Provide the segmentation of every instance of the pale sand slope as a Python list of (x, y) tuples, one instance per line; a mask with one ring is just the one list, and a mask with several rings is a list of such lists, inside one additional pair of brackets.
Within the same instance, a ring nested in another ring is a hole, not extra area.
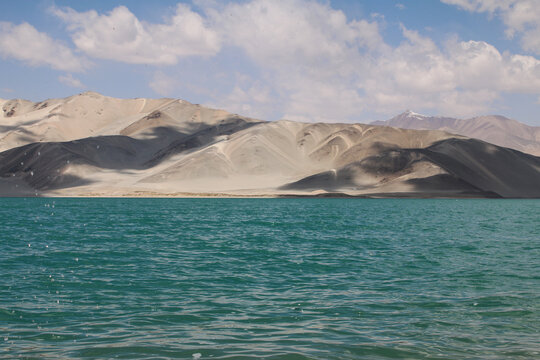
[[(189, 134), (208, 125), (214, 125), (234, 115), (225, 111), (209, 109), (182, 100), (168, 99), (119, 99), (108, 97), (92, 92), (85, 93), (62, 99), (51, 99), (37, 103), (21, 100), (2, 101), (0, 115), (0, 151), (35, 142), (60, 142), (105, 135), (127, 135), (134, 138), (146, 138), (154, 136), (154, 132), (166, 127), (183, 134)], [(249, 121), (256, 120), (244, 118)]]
[(540, 127), (530, 126), (502, 116), (480, 116), (465, 120), (445, 117), (435, 117), (425, 116), (408, 111), (386, 121), (375, 121), (372, 125), (383, 125), (409, 129), (428, 130), (440, 130), (486, 141), (496, 145), (512, 148), (520, 151), (532, 154), (536, 156), (540, 156)]
[[(462, 197), (540, 197), (540, 158), (480, 141), (439, 131), (404, 130), (390, 127), (356, 124), (314, 124), (286, 121), (264, 122), (202, 107), (178, 100), (123, 100), (107, 98), (95, 93), (87, 93), (74, 97), (50, 101), (58, 104), (81, 102), (77, 113), (95, 114), (96, 107), (108, 117), (107, 121), (93, 115), (82, 121), (72, 112), (65, 116), (56, 110), (56, 131), (42, 133), (42, 142), (29, 141), (26, 145), (15, 147), (0, 153), (0, 196), (36, 194), (51, 196), (185, 196), (190, 194), (275, 196), (282, 195), (314, 195), (328, 193), (377, 196)], [(45, 110), (31, 103), (20, 101), (18, 107), (11, 116), (2, 118), (2, 125), (16, 117), (38, 117), (35, 113)], [(50, 117), (45, 116), (29, 126), (19, 119), (19, 127), (28, 126), (36, 137), (40, 122), (50, 123)], [(69, 127), (67, 132), (61, 123), (65, 121), (85, 122), (83, 130)], [(60, 134), (68, 141), (62, 142), (46, 137)], [(20, 134), (11, 129), (4, 133)], [(81, 138), (69, 139), (80, 133)]]

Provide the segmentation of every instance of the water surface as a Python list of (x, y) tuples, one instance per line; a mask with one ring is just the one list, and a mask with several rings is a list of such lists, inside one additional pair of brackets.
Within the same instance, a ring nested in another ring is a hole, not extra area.
[(223, 199), (0, 199), (0, 358), (96, 359), (100, 358), (275, 359), (540, 359), (540, 200)]

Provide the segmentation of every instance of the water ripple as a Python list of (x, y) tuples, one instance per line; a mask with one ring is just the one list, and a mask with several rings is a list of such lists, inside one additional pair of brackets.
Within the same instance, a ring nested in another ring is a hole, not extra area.
[(206, 359), (391, 359), (402, 358), (427, 359), (523, 359), (540, 358), (537, 336), (540, 332), (540, 201), (516, 200), (413, 200), (277, 199), (0, 199), (0, 358), (95, 359), (99, 358)]

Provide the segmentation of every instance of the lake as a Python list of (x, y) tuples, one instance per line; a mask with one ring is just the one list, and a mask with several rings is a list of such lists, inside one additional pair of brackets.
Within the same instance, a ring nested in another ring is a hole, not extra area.
[(95, 359), (99, 358), (206, 359), (540, 359), (540, 200), (330, 199), (144, 199), (0, 198), (0, 358)]

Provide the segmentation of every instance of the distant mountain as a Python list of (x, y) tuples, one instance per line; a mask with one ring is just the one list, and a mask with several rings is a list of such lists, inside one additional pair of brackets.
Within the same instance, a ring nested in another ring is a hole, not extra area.
[(540, 158), (478, 140), (437, 130), (407, 130), (384, 126), (357, 124), (302, 123), (284, 120), (269, 122), (249, 118), (175, 99), (115, 99), (95, 93), (85, 93), (63, 99), (52, 99), (37, 103), (21, 100), (0, 100), (0, 196), (187, 196), (196, 195), (223, 196), (317, 196), (340, 195), (379, 197), (540, 197)]
[(429, 130), (441, 130), (473, 138), (477, 138), (496, 145), (510, 148), (535, 155), (540, 157), (540, 127), (533, 127), (502, 116), (480, 116), (465, 120), (446, 117), (438, 117), (426, 116), (409, 111), (407, 111), (387, 121), (378, 121), (371, 123), (374, 125), (382, 125), (408, 129)]

